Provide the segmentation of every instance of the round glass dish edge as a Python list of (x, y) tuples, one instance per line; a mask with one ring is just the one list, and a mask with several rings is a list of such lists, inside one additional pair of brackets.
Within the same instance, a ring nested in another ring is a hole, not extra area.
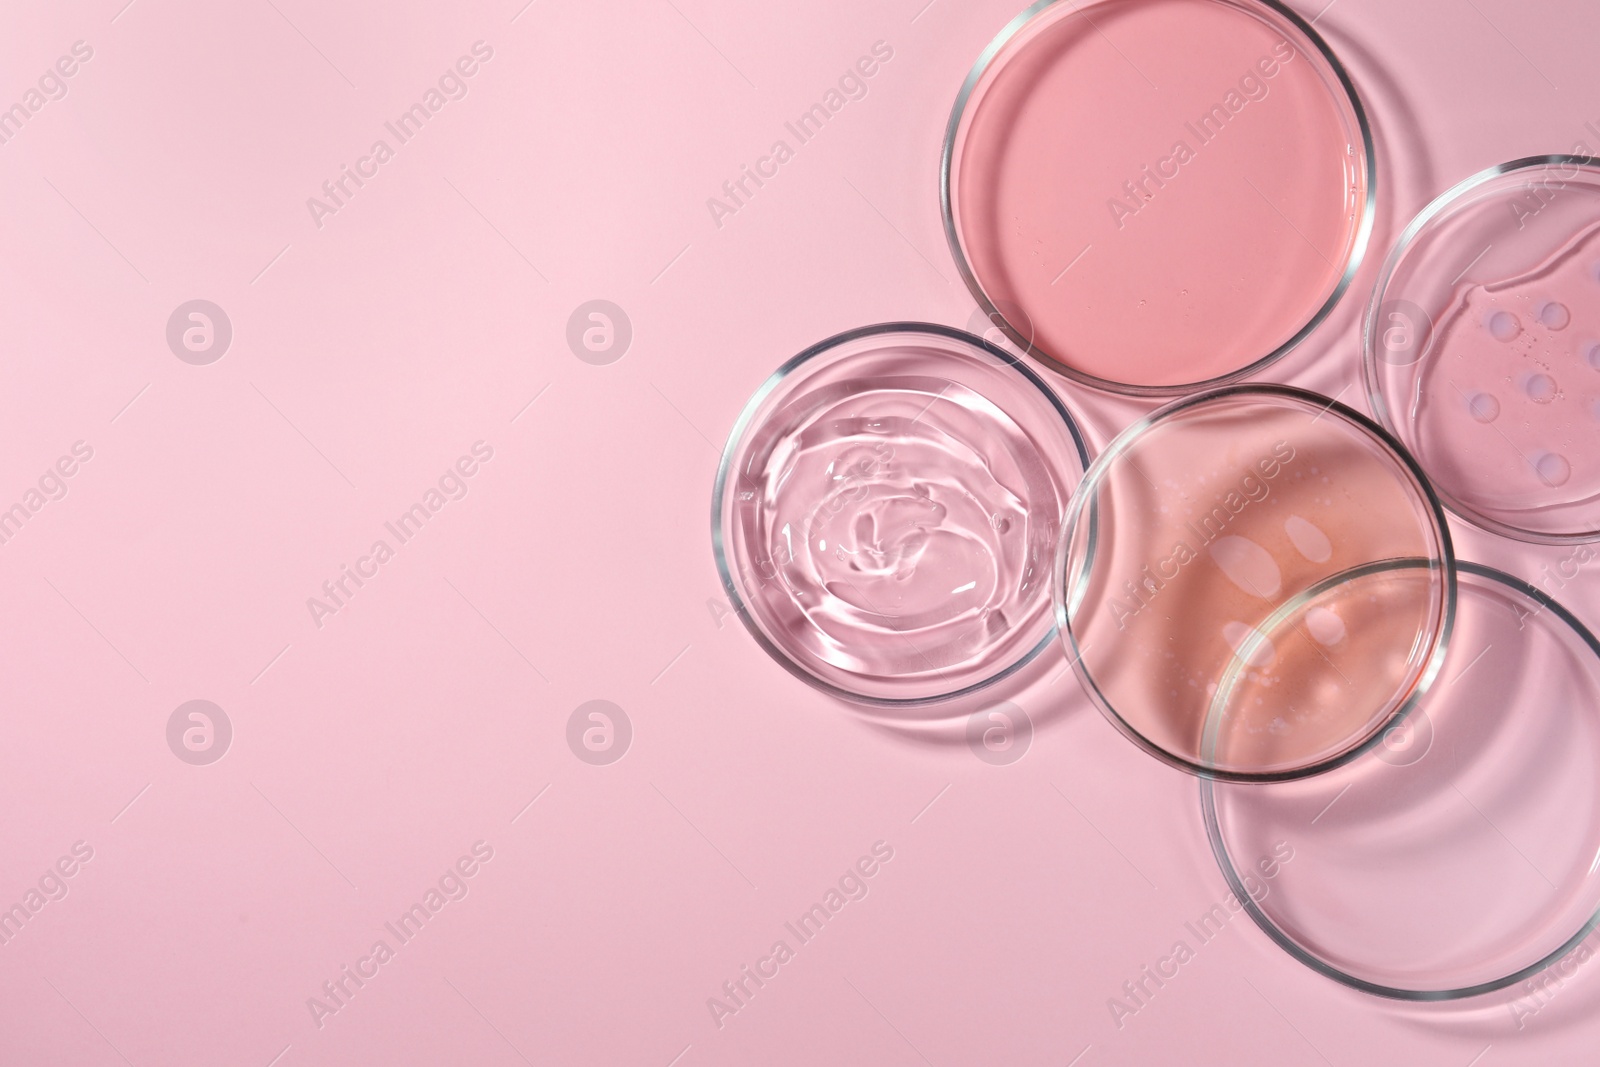
[(1366, 256), (1375, 222), (1377, 186), (1375, 147), (1366, 110), (1344, 65), (1313, 26), (1279, 0), (1250, 0), (1289, 22), (1313, 44), (1334, 73), (1351, 106), (1361, 135), (1365, 162), (1366, 195), (1359, 224), (1339, 282), (1323, 304), (1297, 332), (1275, 350), (1234, 371), (1201, 381), (1167, 386), (1144, 386), (1101, 378), (1066, 365), (1023, 336), (990, 299), (973, 272), (956, 228), (950, 193), (952, 164), (957, 136), (973, 90), (989, 70), (990, 64), (1031, 21), (1058, 4), (1075, 5), (1079, 0), (1038, 0), (1011, 19), (983, 49), (962, 83), (947, 123), (940, 154), (939, 189), (941, 219), (947, 244), (962, 280), (984, 314), (1024, 353), (1059, 374), (1079, 384), (1116, 395), (1168, 399), (1235, 383), (1252, 376), (1289, 354), (1325, 321), (1349, 289)]
[[(1457, 604), (1456, 561), (1453, 540), (1443, 506), (1424, 471), (1399, 440), (1376, 421), (1341, 403), (1304, 388), (1266, 383), (1235, 383), (1183, 397), (1141, 417), (1118, 434), (1095, 458), (1073, 494), (1063, 520), (1052, 589), (1057, 633), (1066, 644), (1065, 652), (1085, 694), (1106, 719), (1137, 747), (1164, 763), (1206, 781), (1267, 784), (1309, 778), (1352, 762), (1381, 743), (1385, 730), (1404, 721), (1432, 687), (1441, 672), (1453, 631)], [(1347, 419), (1389, 448), (1416, 482), (1439, 535), (1439, 559), (1435, 561), (1445, 575), (1445, 603), (1434, 648), (1410, 693), (1382, 727), (1355, 748), (1300, 770), (1256, 774), (1211, 768), (1185, 759), (1150, 741), (1116, 711), (1089, 676), (1069, 620), (1067, 581), (1072, 533), (1087, 502), (1090, 509), (1083, 565), (1074, 586), (1082, 587), (1093, 564), (1099, 525), (1093, 489), (1105, 470), (1155, 423), (1209, 400), (1243, 394), (1278, 396), (1316, 404)]]
[[(1523, 157), (1487, 168), (1469, 176), (1438, 195), (1422, 209), (1403, 231), (1386, 258), (1368, 301), (1362, 327), (1362, 373), (1370, 407), (1385, 430), (1398, 437), (1398, 431), (1381, 388), (1376, 347), (1376, 325), (1389, 285), (1398, 266), (1417, 238), (1432, 222), (1463, 197), (1500, 177), (1541, 166), (1567, 166), (1592, 168), (1600, 175), (1600, 157), (1565, 154), (1551, 154)], [(1487, 532), (1528, 544), (1568, 546), (1600, 541), (1600, 530), (1568, 534), (1544, 534), (1514, 526), (1487, 517), (1443, 490), (1438, 490), (1444, 505), (1452, 514)]]
[[(795, 662), (763, 632), (745, 603), (729, 567), (723, 527), (725, 488), (733, 457), (762, 405), (796, 369), (833, 348), (867, 337), (898, 333), (925, 333), (973, 346), (1020, 374), (1043, 395), (1064, 424), (1085, 474), (1093, 459), (1080, 423), (1058, 394), (1026, 361), (981, 337), (943, 324), (914, 321), (893, 321), (862, 326), (831, 335), (792, 356), (766, 377), (740, 410), (721, 453), (714, 481), (711, 512), (713, 555), (724, 592), (735, 614), (763, 651), (789, 673), (819, 691), (853, 704), (882, 708), (920, 708), (944, 703), (978, 692), (1018, 672), (1056, 642), (1059, 632), (1054, 624), (1033, 647), (1008, 666), (989, 677), (956, 690), (925, 697), (900, 698), (876, 697), (854, 692), (819, 678)], [(1063, 520), (1071, 499), (1062, 509)]]
[[(1231, 890), (1258, 928), (1291, 957), (1317, 973), (1346, 986), (1371, 995), (1404, 1002), (1440, 1002), (1465, 999), (1504, 989), (1546, 970), (1567, 955), (1600, 926), (1600, 908), (1595, 911), (1567, 941), (1533, 963), (1507, 975), (1471, 986), (1442, 990), (1410, 990), (1377, 984), (1340, 970), (1303, 948), (1265, 914), (1243, 883), (1222, 838), (1211, 778), (1203, 777), (1199, 784), (1202, 814), (1213, 855)], [(1461, 560), (1455, 562), (1456, 570), (1500, 583), (1551, 611), (1578, 635), (1600, 659), (1600, 640), (1561, 603), (1533, 585), (1497, 569), (1471, 561)]]

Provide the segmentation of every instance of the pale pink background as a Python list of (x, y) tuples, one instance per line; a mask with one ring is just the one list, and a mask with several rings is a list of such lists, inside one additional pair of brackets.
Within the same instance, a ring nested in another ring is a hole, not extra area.
[[(947, 108), (971, 61), (1020, 0), (737, 5), (718, 0), (316, 4), (301, 0), (20, 0), (0, 15), (0, 101), (10, 103), (80, 38), (95, 55), (0, 153), (1, 506), (8, 506), (80, 438), (95, 456), (1, 551), (3, 739), (0, 760), (0, 904), (10, 904), (79, 839), (95, 856), (0, 953), (0, 1062), (8, 1064), (724, 1064), (1575, 1063), (1593, 1058), (1600, 975), (1584, 972), (1519, 1032), (1503, 997), (1454, 1008), (1401, 1007), (1341, 989), (1286, 958), (1241, 916), (1120, 1030), (1106, 1003), (1227, 891), (1202, 840), (1193, 782), (1134, 750), (1091, 710), (1056, 660), (1008, 692), (1039, 724), (1032, 750), (1012, 767), (988, 766), (942, 732), (881, 729), (793, 681), (721, 610), (707, 527), (717, 449), (745, 398), (783, 358), (833, 331), (896, 317), (966, 324), (973, 309), (942, 244), (934, 175)], [(1435, 192), (1492, 162), (1570, 148), (1600, 111), (1591, 6), (1579, 0), (1338, 0), (1317, 22), (1352, 66), (1379, 128), (1381, 213), (1376, 250)], [(339, 214), (315, 228), (304, 203), (479, 38), (495, 57)], [(895, 58), (746, 208), (716, 227), (704, 203), (880, 39)], [(495, 459), (338, 614), (316, 628), (304, 603), (481, 438)], [(480, 838), (496, 851), (469, 887), (319, 1030), (305, 1003)], [(722, 1030), (705, 1005), (880, 838), (895, 859)], [(1356, 321), (1379, 254), (1333, 320), (1271, 374), (1359, 404)], [(596, 697), (624, 707), (635, 729), (631, 751), (605, 768), (579, 762), (564, 741), (568, 714)], [(220, 363), (190, 367), (165, 346), (168, 314), (194, 297), (225, 307), (236, 336)], [(620, 363), (592, 367), (566, 348), (567, 315), (594, 297), (626, 308), (635, 340)], [(190, 767), (166, 748), (167, 716), (195, 697), (222, 705), (236, 733), (220, 763)], [(1516, 548), (1457, 527), (1463, 554), (1533, 577), (1562, 551)], [(1101, 444), (1135, 409), (1067, 388)], [(1564, 599), (1594, 625), (1599, 578), (1587, 572)]]

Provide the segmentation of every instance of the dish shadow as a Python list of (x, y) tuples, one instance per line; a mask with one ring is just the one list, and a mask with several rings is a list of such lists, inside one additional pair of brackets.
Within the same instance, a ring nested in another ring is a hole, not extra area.
[(832, 704), (866, 727), (906, 745), (937, 751), (967, 746), (978, 753), (1006, 745), (1025, 732), (1030, 740), (1079, 714), (1096, 714), (1067, 659), (1058, 634), (1041, 652), (1012, 675), (977, 692), (934, 705), (906, 708), (863, 705), (831, 697)]

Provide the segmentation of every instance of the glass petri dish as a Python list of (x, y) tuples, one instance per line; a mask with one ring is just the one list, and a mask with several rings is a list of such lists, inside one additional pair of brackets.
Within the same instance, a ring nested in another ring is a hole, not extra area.
[(959, 92), (946, 132), (941, 163), (941, 201), (947, 241), (973, 297), (1023, 351), (1082, 384), (1135, 395), (1175, 395), (1249, 376), (1287, 353), (1326, 317), (1347, 288), (1366, 250), (1373, 218), (1375, 167), (1366, 115), (1347, 74), (1312, 26), (1274, 0), (1040, 0), (1012, 20), (981, 54)]
[(1055, 642), (1050, 578), (1061, 517), (1089, 459), (1084, 437), (1062, 401), (1022, 361), (980, 338), (936, 324), (892, 323), (858, 329), (827, 339), (787, 361), (751, 398), (732, 431), (718, 471), (712, 514), (714, 550), (725, 591), (747, 628), (766, 651), (797, 676), (832, 695), (875, 705), (914, 705), (954, 698), (1006, 677)]
[[(1201, 802), (1210, 842), (1237, 901), (1272, 940), (1309, 967), (1348, 986), (1385, 997), (1421, 1001), (1464, 998), (1513, 985), (1570, 956), (1600, 919), (1600, 778), (1600, 642), (1548, 593), (1500, 571), (1462, 561), (1456, 627), (1439, 685), (1363, 757), (1313, 779), (1267, 786), (1201, 782)], [(1426, 582), (1431, 561), (1401, 560), (1379, 565), (1394, 577)]]
[[(1454, 601), (1453, 550), (1442, 509), (1414, 463), (1384, 430), (1350, 409), (1315, 393), (1279, 386), (1229, 386), (1170, 404), (1131, 427), (1109, 445), (1087, 472), (1065, 519), (1056, 589), (1057, 620), (1070, 659), (1089, 696), (1114, 725), (1147, 751), (1188, 772), (1234, 781), (1279, 781), (1314, 775), (1354, 758), (1430, 688), (1448, 643)], [(1344, 581), (1338, 577), (1366, 564), (1412, 556), (1431, 561), (1425, 579)]]
[(1573, 543), (1600, 539), (1600, 162), (1583, 156), (1542, 156), (1497, 166), (1468, 179), (1435, 200), (1410, 224), (1389, 257), (1369, 305), (1364, 336), (1364, 373), (1374, 412), (1413, 451), (1450, 509), (1485, 529), (1528, 542)]

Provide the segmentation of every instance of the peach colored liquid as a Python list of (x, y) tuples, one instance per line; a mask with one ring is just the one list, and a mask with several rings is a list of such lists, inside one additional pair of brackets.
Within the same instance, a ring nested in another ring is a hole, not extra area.
[(965, 254), (989, 299), (1022, 308), (1038, 347), (1062, 363), (1098, 378), (1147, 387), (1167, 387), (1213, 379), (1244, 368), (1290, 341), (1334, 293), (1357, 238), (1366, 191), (1363, 151), (1349, 105), (1325, 60), (1303, 39), (1288, 40), (1259, 16), (1221, 0), (1107, 0), (1053, 20), (1011, 46), (1013, 57), (976, 88), (952, 172), (952, 203)]
[[(1319, 415), (1317, 407), (1226, 398), (1196, 405), (1147, 429), (1094, 485), (1095, 541), (1089, 574), (1076, 582), (1070, 628), (1085, 673), (1111, 709), (1153, 745), (1193, 765), (1240, 774), (1292, 774), (1359, 746), (1388, 720), (1415, 687), (1434, 650), (1444, 609), (1442, 578), (1426, 570), (1343, 581), (1284, 616), (1279, 609), (1328, 580), (1379, 561), (1439, 554), (1434, 514), (1394, 453), (1332, 412)], [(1088, 523), (1080, 518), (1072, 532), (1068, 579), (1083, 575)]]

